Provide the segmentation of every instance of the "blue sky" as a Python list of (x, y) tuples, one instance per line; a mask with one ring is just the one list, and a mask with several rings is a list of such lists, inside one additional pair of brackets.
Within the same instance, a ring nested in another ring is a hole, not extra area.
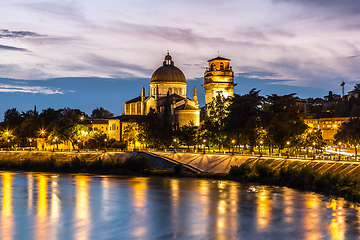
[(198, 88), (200, 104), (204, 105), (202, 83), (207, 60), (217, 56), (219, 50), (221, 56), (230, 58), (238, 85), (234, 92), (242, 94), (254, 88), (260, 89), (263, 95), (274, 93), (280, 94), (297, 93), (299, 97), (322, 97), (330, 90), (341, 93), (340, 84), (343, 78), (346, 83), (345, 88), (348, 92), (360, 79), (360, 0), (254, 0), (250, 1), (242, 0), (215, 1), (211, 0), (154, 1), (138, 0), (128, 1), (62, 0), (7, 0), (0, 2), (0, 121), (6, 109), (15, 107), (20, 111), (32, 110), (35, 104), (38, 110), (50, 107), (57, 109), (65, 107), (78, 108), (90, 114), (95, 107), (104, 107), (118, 115), (123, 112), (124, 102), (139, 95), (143, 84), (147, 89), (152, 74), (161, 64), (168, 49), (176, 65), (183, 71), (188, 81), (188, 96), (192, 97), (194, 83)]

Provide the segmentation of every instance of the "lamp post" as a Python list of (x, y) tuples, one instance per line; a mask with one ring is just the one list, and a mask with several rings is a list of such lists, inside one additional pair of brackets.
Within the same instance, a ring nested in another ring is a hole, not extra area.
[(105, 145), (105, 153), (107, 150), (106, 151), (107, 144), (107, 139), (106, 138), (104, 139)]
[(234, 154), (234, 148), (235, 140), (232, 140), (233, 149), (232, 154), (233, 156)]
[(341, 142), (339, 142), (339, 146), (338, 150), (339, 156), (338, 154), (339, 158), (339, 162), (341, 158), (340, 152), (341, 144)]
[(205, 155), (206, 151), (205, 153), (206, 149), (205, 151), (206, 146), (205, 142), (206, 144), (206, 140), (204, 139), (203, 141), (204, 145), (203, 152)]
[(143, 137), (142, 141), (143, 149), (144, 151), (144, 143), (145, 139)]
[(174, 153), (176, 153), (176, 141), (178, 140), (174, 139), (173, 142), (174, 140)]
[(31, 150), (32, 147), (32, 139), (29, 140), (30, 144), (30, 152), (32, 149)]
[(260, 143), (260, 157), (262, 157), (262, 147), (263, 141), (258, 142)]
[(315, 159), (315, 150), (316, 152), (315, 147), (316, 143), (314, 141), (313, 143), (313, 159)]
[(77, 140), (78, 144), (78, 152), (80, 152), (80, 140), (79, 139)]
[(289, 158), (290, 154), (290, 143), (288, 140), (286, 143), (288, 149), (288, 153), (287, 157)]
[(10, 139), (7, 140), (8, 146), (8, 152), (9, 150), (9, 145)]

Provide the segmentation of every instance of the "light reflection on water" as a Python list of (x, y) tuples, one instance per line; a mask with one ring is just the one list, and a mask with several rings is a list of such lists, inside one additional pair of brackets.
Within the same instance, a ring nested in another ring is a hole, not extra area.
[(1, 204), (0, 239), (167, 239), (171, 238), (190, 239), (336, 239), (358, 239), (360, 235), (360, 207), (341, 198), (334, 199), (314, 193), (279, 187), (259, 186), (260, 191), (256, 193), (247, 192), (249, 185), (228, 181), (221, 181), (198, 179), (156, 178), (135, 177), (131, 178), (104, 176), (95, 176), (78, 174), (57, 176), (53, 174), (41, 173), (26, 173), (0, 172)]

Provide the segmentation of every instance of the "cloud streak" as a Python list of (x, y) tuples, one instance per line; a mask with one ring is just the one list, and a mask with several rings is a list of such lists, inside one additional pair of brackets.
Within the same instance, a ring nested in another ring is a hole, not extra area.
[(9, 93), (24, 93), (43, 94), (49, 94), (47, 95), (56, 94), (62, 94), (64, 93), (58, 90), (53, 90), (47, 87), (37, 86), (22, 86), (7, 84), (0, 84), (0, 92)]
[(6, 29), (0, 29), (0, 38), (15, 38), (32, 37), (41, 37), (42, 35), (33, 32), (27, 31), (10, 31)]
[(6, 50), (15, 51), (28, 52), (28, 50), (24, 48), (20, 48), (11, 46), (3, 45), (0, 44), (0, 50)]

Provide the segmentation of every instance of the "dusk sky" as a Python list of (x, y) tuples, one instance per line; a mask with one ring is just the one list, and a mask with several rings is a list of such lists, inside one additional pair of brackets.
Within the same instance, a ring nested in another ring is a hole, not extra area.
[(230, 59), (235, 73), (236, 93), (243, 94), (254, 88), (261, 90), (260, 95), (297, 93), (300, 98), (323, 97), (331, 90), (337, 94), (341, 93), (340, 83), (344, 78), (346, 91), (350, 91), (360, 79), (360, 0), (236, 0), (220, 1), (184, 0), (180, 1), (140, 0), (125, 1), (111, 0), (73, 0), (69, 1), (1, 0), (0, 8), (0, 122), (7, 108), (17, 108), (20, 112), (32, 109), (36, 104), (38, 111), (49, 107), (57, 109), (65, 107), (78, 108), (90, 115), (95, 107), (104, 107), (119, 116), (123, 111), (124, 102), (139, 95), (144, 84), (148, 95), (151, 75), (160, 66), (168, 49), (176, 65), (183, 71), (188, 81), (188, 97), (192, 98), (193, 86), (197, 85), (200, 105), (204, 106), (203, 76), (208, 60), (219, 55)]

